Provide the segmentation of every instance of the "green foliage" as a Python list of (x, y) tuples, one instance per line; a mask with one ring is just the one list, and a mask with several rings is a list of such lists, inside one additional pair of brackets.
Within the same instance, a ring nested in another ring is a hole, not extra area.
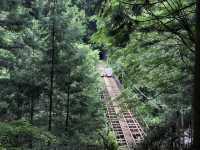
[[(94, 44), (103, 45), (108, 49), (108, 61), (113, 68), (119, 79), (123, 84), (123, 92), (119, 100), (123, 106), (125, 102), (144, 126), (146, 124), (151, 127), (159, 126), (162, 128), (163, 124), (167, 124), (167, 118), (174, 114), (184, 112), (191, 112), (191, 107), (193, 79), (195, 34), (194, 29), (195, 1), (177, 0), (169, 0), (160, 2), (154, 1), (144, 1), (140, 0), (132, 1), (113, 1), (111, 0), (106, 2), (107, 5), (102, 5), (101, 15), (96, 16), (98, 31), (92, 36), (91, 40)], [(180, 127), (180, 115), (176, 120), (178, 125), (174, 128), (189, 128), (188, 120), (192, 120), (190, 115), (189, 119), (186, 114), (181, 114), (181, 117), (187, 120), (185, 127)], [(169, 138), (174, 135), (169, 134)], [(164, 131), (168, 134), (167, 130)]]
[(104, 147), (105, 148), (108, 150), (118, 150), (119, 146), (117, 142), (116, 138), (113, 132), (111, 130), (110, 132), (110, 127), (106, 127), (105, 129), (100, 132), (99, 133), (100, 136), (103, 141)]
[(94, 43), (102, 45), (101, 44), (103, 43), (107, 46), (111, 46), (112, 44), (112, 38), (111, 38), (107, 36), (108, 32), (108, 30), (107, 32), (105, 28), (103, 29), (102, 29), (93, 35), (91, 39), (91, 42), (96, 41), (98, 41)]
[(109, 133), (107, 139), (108, 137), (108, 146), (109, 144), (108, 149), (111, 150), (117, 150), (118, 149), (118, 145), (116, 141), (116, 139), (112, 132)]
[[(0, 23), (0, 95), (0, 105), (1, 129), (0, 134), (2, 138), (2, 147), (18, 147), (16, 148), (44, 146), (48, 144), (54, 144), (58, 138), (60, 144), (66, 144), (70, 145), (79, 144), (87, 144), (100, 143), (96, 132), (104, 127), (105, 121), (103, 107), (100, 101), (100, 79), (96, 70), (96, 65), (98, 62), (98, 53), (92, 50), (90, 46), (83, 43), (83, 39), (86, 33), (86, 18), (84, 10), (78, 8), (72, 1), (60, 0), (55, 3), (46, 0), (28, 1), (15, 1), (11, 0), (7, 1), (2, 0), (0, 4), (1, 9), (0, 14), (1, 18)], [(52, 116), (52, 128), (51, 133), (45, 131), (49, 124), (49, 116), (50, 112)], [(52, 112), (49, 111), (50, 105), (50, 93), (52, 93)], [(25, 121), (13, 121), (16, 120), (21, 120), (24, 117)], [(53, 81), (53, 86), (50, 85)]]
[(50, 143), (56, 143), (57, 141), (56, 137), (54, 136), (50, 133), (36, 127), (33, 127), (31, 124), (24, 120), (17, 120), (19, 121), (15, 121), (8, 123), (0, 123), (0, 142), (2, 146), (2, 147), (9, 148), (16, 148), (25, 147), (30, 143), (30, 139), (38, 141), (41, 143), (45, 144), (43, 145), (47, 145)]

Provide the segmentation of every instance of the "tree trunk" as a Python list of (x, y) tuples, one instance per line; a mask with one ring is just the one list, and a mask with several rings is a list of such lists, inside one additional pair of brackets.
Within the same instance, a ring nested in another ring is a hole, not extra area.
[[(67, 89), (67, 107), (66, 105), (67, 109), (66, 119), (65, 122), (66, 120), (65, 129), (68, 134), (69, 130), (69, 117), (70, 113), (69, 115), (70, 111), (70, 83), (68, 82)], [(70, 70), (68, 73), (68, 80), (69, 82), (70, 80)]]
[(50, 87), (49, 102), (49, 118), (48, 131), (51, 131), (52, 127), (52, 116), (53, 106), (53, 102), (54, 86), (54, 71), (55, 63), (54, 65), (55, 57), (55, 18), (54, 20), (55, 12), (55, 0), (53, 0), (52, 16), (53, 18), (52, 27), (51, 32), (52, 30), (51, 37), (51, 42), (52, 44), (50, 52), (51, 54), (51, 66), (50, 81)]
[(17, 120), (21, 119), (22, 117), (22, 107), (23, 103), (22, 100), (23, 102), (21, 95), (20, 97), (21, 91), (21, 90), (19, 86), (18, 85), (17, 90), (16, 100), (17, 106), (17, 113), (16, 111)]
[(200, 77), (199, 79), (200, 75), (200, 1), (198, 0), (196, 2), (196, 44), (195, 61), (195, 68), (194, 85), (194, 90), (193, 107), (192, 105), (193, 113), (193, 149), (196, 150), (200, 148)]
[(30, 111), (30, 123), (33, 124), (34, 110), (34, 98), (35, 97), (31, 96), (31, 104), (30, 108), (31, 106)]

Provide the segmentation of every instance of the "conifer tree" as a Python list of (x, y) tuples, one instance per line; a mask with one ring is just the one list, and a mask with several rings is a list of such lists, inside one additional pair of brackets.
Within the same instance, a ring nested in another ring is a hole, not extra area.
[[(100, 101), (99, 90), (99, 78), (95, 68), (98, 56), (96, 52), (91, 50), (90, 46), (83, 44), (83, 39), (86, 29), (86, 21), (84, 12), (70, 1), (66, 0), (19, 0), (15, 1), (11, 0), (4, 0), (0, 2), (2, 8), (0, 12), (1, 17), (0, 24), (1, 39), (0, 44), (1, 57), (0, 66), (0, 94), (1, 98), (0, 105), (0, 116), (2, 122), (8, 122), (0, 124), (5, 132), (0, 131), (0, 143), (7, 148), (8, 146), (18, 148), (33, 148), (40, 149), (39, 145), (43, 146), (53, 143), (58, 139), (62, 139), (59, 143), (71, 145), (77, 144), (77, 139), (79, 139), (79, 144), (88, 143), (92, 143), (98, 140), (98, 132), (103, 128), (104, 120), (103, 108)], [(11, 136), (9, 129), (12, 129), (17, 138)], [(10, 137), (7, 143), (3, 141), (6, 137)], [(22, 140), (20, 137), (20, 132), (24, 135)], [(6, 126), (10, 127), (7, 130)], [(25, 141), (24, 137), (27, 137)]]

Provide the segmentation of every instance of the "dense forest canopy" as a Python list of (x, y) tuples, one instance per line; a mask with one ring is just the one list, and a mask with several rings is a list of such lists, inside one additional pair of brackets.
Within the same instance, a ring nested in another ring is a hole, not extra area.
[[(186, 145), (191, 147), (193, 134), (196, 150), (200, 144), (200, 134), (198, 117), (199, 109), (198, 94), (194, 96), (194, 91), (198, 93), (198, 55), (199, 50), (198, 31), (199, 20), (198, 5), (195, 0), (109, 0), (0, 0), (0, 149), (39, 149), (50, 146), (71, 146), (90, 145), (103, 146), (109, 150), (117, 149), (116, 137), (111, 130), (105, 115), (106, 109), (101, 100), (104, 86), (96, 67), (99, 62), (99, 52), (105, 52), (108, 57), (105, 63), (113, 68), (113, 72), (122, 85), (122, 93), (117, 100), (123, 106), (127, 106), (142, 125), (147, 135), (142, 143), (138, 145), (136, 149), (172, 149), (174, 144), (181, 149)], [(194, 74), (196, 75), (195, 86), (194, 90)], [(183, 141), (187, 135), (188, 141)], [(197, 67), (195, 68), (195, 57)]]
[[(123, 103), (127, 103), (141, 121), (147, 125), (147, 131), (150, 131), (146, 139), (147, 145), (152, 145), (152, 149), (155, 149), (157, 145), (151, 142), (159, 143), (161, 145), (170, 141), (172, 136), (176, 141), (184, 134), (186, 130), (191, 129), (192, 107), (191, 107), (193, 92), (194, 59), (195, 55), (195, 1), (177, 0), (153, 1), (142, 1), (132, 0), (128, 1), (112, 0), (110, 1), (102, 1), (102, 6), (98, 11), (97, 16), (92, 18), (97, 21), (97, 32), (92, 35), (91, 42), (107, 50), (109, 56), (108, 61), (113, 67), (115, 72), (123, 84), (123, 94), (119, 100)], [(172, 132), (165, 131), (172, 127)], [(149, 128), (154, 130), (148, 130)]]
[(8, 148), (16, 147), (18, 148), (27, 146), (32, 147), (53, 143), (80, 144), (97, 142), (98, 137), (98, 132), (105, 126), (103, 108), (100, 102), (100, 84), (95, 67), (98, 59), (98, 53), (91, 50), (90, 46), (83, 43), (82, 40), (86, 30), (86, 25), (84, 11), (80, 9), (70, 1), (64, 0), (45, 1), (41, 0), (33, 1), (20, 1), (6, 0), (1, 2), (1, 23), (0, 27), (1, 37), (1, 61), (0, 65), (1, 69), (0, 87), (1, 103), (0, 101), (1, 113), (1, 124), (0, 143), (3, 147)]

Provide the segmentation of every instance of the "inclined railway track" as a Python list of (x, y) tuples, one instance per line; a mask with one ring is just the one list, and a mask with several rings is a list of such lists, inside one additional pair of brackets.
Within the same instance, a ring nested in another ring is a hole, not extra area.
[[(141, 142), (144, 138), (145, 134), (139, 123), (132, 113), (132, 112), (129, 111), (127, 107), (124, 108), (122, 110), (116, 99), (121, 93), (120, 89), (117, 84), (115, 79), (112, 77), (103, 77), (103, 79), (105, 83), (105, 87), (104, 100), (107, 111), (107, 117), (114, 132), (116, 136), (120, 149), (129, 150), (134, 149), (135, 145)], [(100, 70), (101, 71), (103, 70), (103, 66)]]

